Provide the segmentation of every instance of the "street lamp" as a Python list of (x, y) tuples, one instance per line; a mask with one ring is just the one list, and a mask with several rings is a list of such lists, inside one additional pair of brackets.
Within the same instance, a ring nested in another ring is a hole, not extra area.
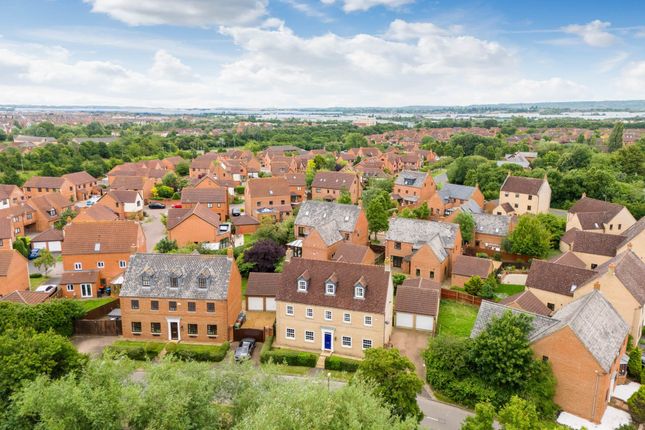
[(329, 371), (327, 374), (328, 390), (329, 393), (330, 391), (330, 380), (331, 374)]

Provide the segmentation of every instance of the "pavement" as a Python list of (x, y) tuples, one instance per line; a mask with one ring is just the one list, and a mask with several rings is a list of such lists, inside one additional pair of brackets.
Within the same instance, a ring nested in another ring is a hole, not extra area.
[(109, 346), (120, 338), (117, 336), (73, 336), (71, 340), (79, 352), (89, 355), (94, 358), (99, 357), (102, 353), (105, 347)]
[(626, 402), (634, 393), (640, 389), (641, 384), (634, 382), (630, 382), (622, 385), (617, 385), (614, 389), (612, 396)]
[(154, 246), (167, 234), (164, 226), (161, 222), (161, 214), (167, 214), (167, 209), (152, 209), (146, 208), (145, 210), (149, 217), (141, 223), (146, 238), (147, 248), (147, 252), (154, 252)]
[(608, 406), (603, 416), (600, 424), (596, 424), (589, 421), (566, 412), (562, 412), (557, 418), (557, 422), (561, 424), (566, 425), (574, 429), (580, 429), (585, 428), (588, 430), (613, 430), (624, 424), (627, 424), (631, 422), (631, 418), (629, 413), (613, 407)]

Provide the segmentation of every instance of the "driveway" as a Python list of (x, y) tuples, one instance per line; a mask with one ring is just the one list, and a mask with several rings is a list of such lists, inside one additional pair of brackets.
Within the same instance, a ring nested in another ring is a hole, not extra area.
[(166, 230), (161, 221), (161, 214), (167, 214), (167, 209), (152, 209), (146, 208), (146, 212), (148, 216), (141, 224), (146, 238), (147, 248), (147, 252), (154, 252), (154, 247), (166, 234)]
[(105, 347), (109, 346), (120, 338), (117, 336), (73, 336), (71, 340), (79, 352), (87, 354), (94, 358), (99, 357), (102, 353)]
[[(63, 271), (63, 265), (62, 261), (56, 261), (55, 265), (48, 271), (47, 275), (49, 278), (46, 283), (49, 284), (58, 284), (61, 278)], [(28, 267), (30, 273), (44, 273), (44, 269), (42, 272), (35, 267), (33, 260), (29, 260)], [(53, 253), (54, 258), (58, 259), (57, 258), (61, 253)]]
[(420, 378), (425, 381), (425, 364), (422, 356), (423, 350), (427, 348), (430, 334), (426, 332), (399, 328), (393, 328), (390, 340), (390, 343), (413, 362), (416, 368), (416, 371)]
[[(251, 357), (251, 362), (256, 366), (260, 364), (260, 355), (263, 344), (263, 342), (257, 342), (255, 348)], [(232, 342), (231, 343), (231, 348), (230, 348), (232, 352), (231, 355), (232, 356), (239, 345), (239, 341), (234, 341)]]

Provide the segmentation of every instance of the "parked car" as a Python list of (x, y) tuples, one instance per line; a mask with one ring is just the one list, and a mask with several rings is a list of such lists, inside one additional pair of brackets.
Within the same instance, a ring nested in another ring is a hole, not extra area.
[(173, 207), (171, 208), (182, 208), (182, 204), (175, 204), (171, 206)]
[(240, 209), (236, 208), (233, 208), (231, 211), (232, 216), (240, 216), (241, 214), (241, 213)]
[(246, 315), (244, 311), (241, 311), (238, 316), (234, 324), (234, 328), (237, 329), (239, 329), (243, 324), (246, 320)]
[(33, 291), (37, 292), (40, 292), (53, 293), (58, 289), (57, 285), (49, 284), (45, 285), (42, 285), (38, 287)]
[(234, 357), (235, 361), (239, 361), (249, 359), (251, 358), (256, 345), (256, 340), (252, 338), (244, 338), (240, 341), (239, 346), (235, 349)]
[(165, 209), (166, 207), (166, 205), (162, 203), (158, 202), (151, 202), (148, 206), (149, 209)]
[(89, 207), (93, 205), (94, 205), (95, 201), (91, 200), (87, 200), (86, 202), (86, 206)]
[(28, 259), (31, 260), (38, 258), (40, 256), (41, 250), (40, 248), (33, 248), (29, 254)]

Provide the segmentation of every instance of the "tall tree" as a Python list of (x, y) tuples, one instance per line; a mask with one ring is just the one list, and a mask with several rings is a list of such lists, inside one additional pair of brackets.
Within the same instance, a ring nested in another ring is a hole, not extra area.
[(465, 243), (469, 243), (473, 241), (474, 237), (475, 223), (474, 219), (471, 214), (461, 211), (460, 212), (455, 219), (455, 223), (459, 224), (462, 237), (462, 241)]
[(273, 272), (280, 259), (284, 257), (285, 253), (285, 249), (283, 247), (272, 240), (268, 239), (264, 239), (254, 243), (252, 247), (248, 249), (244, 252), (244, 261), (247, 263), (253, 263), (256, 270), (260, 272)]
[(540, 428), (539, 417), (534, 404), (515, 395), (514, 395), (506, 405), (499, 411), (499, 421), (503, 424), (503, 430), (531, 430)]
[(375, 234), (382, 231), (387, 231), (389, 224), (388, 206), (385, 200), (387, 197), (381, 194), (380, 196), (372, 199), (367, 206), (365, 210), (366, 217), (368, 221), (368, 228), (370, 232)]
[(608, 148), (609, 152), (613, 152), (618, 150), (623, 147), (623, 140), (624, 124), (621, 122), (616, 122), (610, 134), (608, 141)]
[(506, 250), (516, 254), (542, 258), (546, 256), (549, 251), (551, 242), (551, 234), (535, 215), (527, 214), (520, 216), (518, 224), (509, 236), (505, 246)]
[(47, 274), (51, 268), (55, 266), (56, 261), (50, 251), (46, 249), (42, 249), (39, 255), (33, 262), (36, 267), (40, 270), (45, 270), (45, 274)]

